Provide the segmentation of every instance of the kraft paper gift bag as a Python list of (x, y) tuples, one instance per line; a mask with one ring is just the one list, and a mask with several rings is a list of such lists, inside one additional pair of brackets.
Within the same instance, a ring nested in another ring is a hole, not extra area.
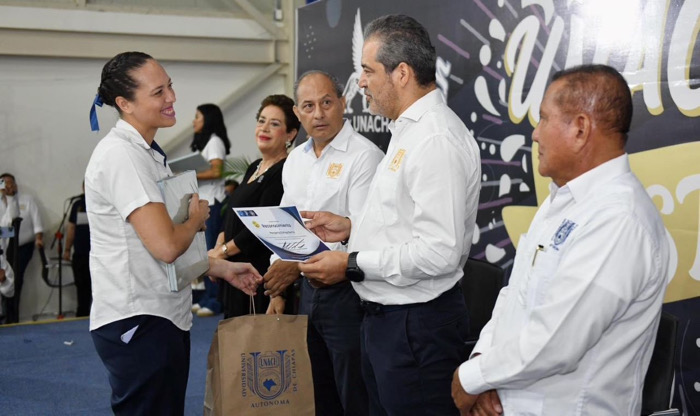
[(249, 315), (220, 321), (210, 350), (207, 375), (207, 387), (205, 395), (205, 415), (220, 416), (238, 415), (267, 416), (292, 415), (297, 416), (315, 416), (313, 385), (310, 361), (306, 341), (308, 320), (306, 316), (290, 315)]
[(218, 333), (218, 328), (214, 333), (207, 360), (206, 385), (204, 403), (204, 416), (222, 416), (221, 409), (219, 373), (220, 369), (219, 362)]

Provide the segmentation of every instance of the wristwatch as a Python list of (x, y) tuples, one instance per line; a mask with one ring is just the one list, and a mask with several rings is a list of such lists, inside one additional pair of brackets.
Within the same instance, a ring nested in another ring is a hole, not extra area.
[(222, 250), (224, 254), (224, 255), (228, 257), (227, 249), (227, 245), (225, 241), (222, 246)]
[(346, 271), (346, 276), (348, 280), (355, 282), (361, 282), (365, 279), (365, 275), (363, 271), (359, 267), (357, 264), (357, 258), (358, 252), (353, 252), (349, 254), (347, 266)]

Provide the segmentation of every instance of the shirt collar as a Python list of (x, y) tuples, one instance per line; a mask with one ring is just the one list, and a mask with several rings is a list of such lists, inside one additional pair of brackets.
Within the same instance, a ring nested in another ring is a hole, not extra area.
[[(349, 120), (345, 120), (342, 128), (326, 147), (321, 154), (325, 153), (327, 148), (331, 147), (336, 150), (344, 152), (347, 151), (349, 140), (352, 134), (353, 130)], [(303, 150), (306, 153), (313, 153), (313, 141), (310, 137), (305, 144)]]
[(406, 118), (417, 122), (426, 112), (436, 105), (446, 103), (441, 91), (437, 88), (436, 88), (417, 100), (406, 109), (397, 119)]
[(400, 124), (406, 119), (416, 122), (427, 112), (436, 105), (445, 104), (445, 99), (440, 89), (436, 88), (417, 100), (412, 104), (394, 121), (392, 120), (389, 125), (389, 130), (393, 133), (397, 124)]
[(605, 183), (621, 175), (631, 172), (627, 153), (610, 160), (588, 171), (568, 182), (567, 184), (560, 188), (554, 182), (550, 183), (550, 194), (552, 199), (556, 196), (557, 192), (561, 190), (568, 189), (575, 201), (582, 201), (591, 193), (600, 187), (601, 183)]
[(166, 164), (166, 156), (158, 151), (148, 144), (138, 131), (130, 124), (122, 119), (119, 119), (113, 129), (115, 130), (118, 136), (129, 141), (130, 142), (149, 151), (154, 159), (160, 163)]

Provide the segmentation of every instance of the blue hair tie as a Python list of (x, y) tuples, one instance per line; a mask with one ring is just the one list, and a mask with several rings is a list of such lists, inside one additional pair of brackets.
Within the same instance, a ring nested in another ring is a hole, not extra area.
[(93, 101), (90, 111), (90, 123), (92, 131), (99, 131), (99, 124), (96, 112), (96, 106), (102, 107), (103, 102), (98, 92)]

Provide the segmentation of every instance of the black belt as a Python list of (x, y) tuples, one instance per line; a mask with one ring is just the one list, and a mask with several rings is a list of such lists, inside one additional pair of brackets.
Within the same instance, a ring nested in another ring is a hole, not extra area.
[(344, 280), (335, 284), (330, 285), (326, 285), (324, 284), (320, 285), (313, 280), (308, 278), (304, 277), (305, 281), (309, 284), (310, 287), (316, 290), (320, 290), (327, 289), (343, 287), (345, 285), (349, 285), (351, 282), (348, 280)]
[(461, 284), (458, 282), (457, 284), (447, 291), (442, 293), (436, 298), (426, 302), (415, 303), (396, 305), (387, 305), (365, 300), (361, 300), (360, 304), (367, 314), (372, 315), (378, 315), (391, 312), (408, 309), (428, 304), (436, 301), (443, 296), (448, 295), (455, 291), (461, 291)]

